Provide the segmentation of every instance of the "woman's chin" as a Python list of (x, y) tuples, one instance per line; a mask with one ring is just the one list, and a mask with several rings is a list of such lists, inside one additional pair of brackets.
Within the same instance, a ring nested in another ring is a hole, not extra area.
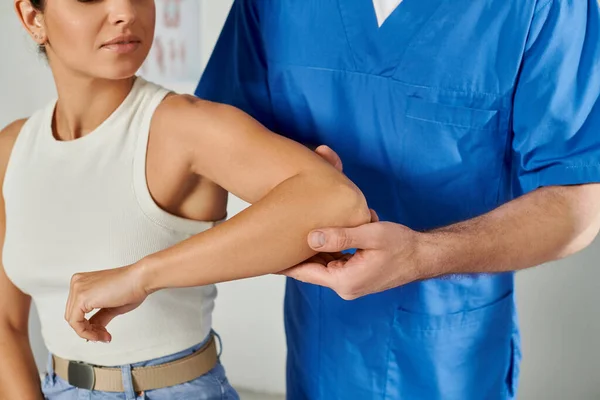
[(127, 79), (135, 76), (141, 67), (141, 64), (137, 63), (133, 63), (129, 65), (118, 65), (120, 66), (113, 65), (109, 68), (99, 75), (103, 78), (111, 80), (118, 80)]

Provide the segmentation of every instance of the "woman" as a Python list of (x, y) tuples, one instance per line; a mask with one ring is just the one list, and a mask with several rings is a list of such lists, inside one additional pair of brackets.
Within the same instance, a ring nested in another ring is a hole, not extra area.
[[(211, 314), (216, 293), (213, 283), (279, 272), (314, 255), (305, 241), (308, 233), (319, 226), (357, 226), (371, 219), (362, 193), (340, 173), (305, 147), (273, 134), (245, 114), (233, 108), (171, 93), (134, 75), (149, 52), (154, 33), (155, 9), (154, 0), (14, 0), (15, 8), (26, 30), (46, 53), (55, 81), (59, 98), (27, 119), (14, 122), (0, 134), (0, 173), (3, 190), (3, 266), (0, 279), (0, 398), (14, 399), (67, 399), (208, 399), (237, 398), (218, 361), (211, 331)], [(33, 297), (40, 315), (44, 340), (50, 351), (49, 370), (41, 389), (27, 336), (28, 309)], [(253, 205), (222, 225), (227, 196), (220, 186)]]

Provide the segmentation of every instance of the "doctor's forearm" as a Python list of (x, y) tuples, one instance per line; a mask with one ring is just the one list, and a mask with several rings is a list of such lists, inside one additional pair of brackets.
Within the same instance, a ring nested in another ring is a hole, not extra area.
[(279, 272), (311, 257), (315, 252), (309, 248), (306, 237), (311, 230), (325, 226), (355, 226), (370, 222), (370, 213), (362, 193), (350, 183), (336, 177), (325, 179), (306, 174), (295, 176), (280, 184), (261, 200), (223, 224), (204, 232), (161, 252), (154, 254), (139, 263), (149, 292), (164, 288), (197, 286), (257, 276)]
[(428, 276), (467, 273), (493, 273), (524, 269), (569, 256), (588, 246), (594, 239), (600, 227), (600, 184), (592, 184), (580, 186), (550, 187), (537, 190), (508, 203), (489, 213), (477, 218), (422, 234), (423, 266), (424, 274)]

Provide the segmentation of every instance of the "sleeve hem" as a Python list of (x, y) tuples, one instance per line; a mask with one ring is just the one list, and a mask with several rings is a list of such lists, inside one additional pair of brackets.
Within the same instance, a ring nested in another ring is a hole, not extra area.
[(534, 173), (527, 174), (519, 177), (519, 181), (523, 195), (542, 187), (551, 186), (558, 186), (575, 185), (595, 183), (600, 183), (600, 163), (595, 164), (579, 165), (561, 165), (549, 167)]

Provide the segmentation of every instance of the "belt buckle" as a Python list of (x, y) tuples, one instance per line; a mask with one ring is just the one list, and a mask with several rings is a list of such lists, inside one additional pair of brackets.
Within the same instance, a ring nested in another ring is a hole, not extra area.
[(81, 362), (70, 361), (68, 367), (68, 383), (72, 386), (82, 389), (93, 390), (95, 383), (95, 375), (94, 368), (92, 365)]

